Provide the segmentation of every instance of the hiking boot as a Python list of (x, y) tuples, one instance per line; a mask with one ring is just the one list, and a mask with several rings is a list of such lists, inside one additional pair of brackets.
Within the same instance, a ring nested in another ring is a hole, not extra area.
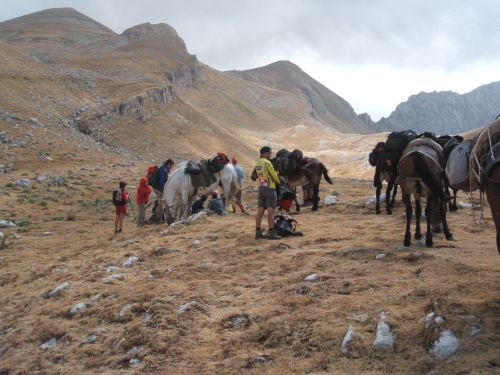
[(257, 229), (259, 230), (256, 230), (255, 234), (255, 238), (256, 240), (259, 239), (263, 239), (264, 237), (263, 233), (261, 229)]
[(277, 234), (274, 229), (270, 229), (267, 234), (266, 238), (274, 240), (281, 239), (283, 238)]

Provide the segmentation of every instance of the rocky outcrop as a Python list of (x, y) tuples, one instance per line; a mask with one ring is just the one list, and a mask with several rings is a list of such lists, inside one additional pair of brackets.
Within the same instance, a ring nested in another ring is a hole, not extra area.
[(462, 95), (451, 91), (447, 91), (427, 93), (423, 92), (412, 96), (405, 102), (398, 105), (388, 118), (383, 118), (372, 126), (375, 131), (389, 131), (407, 129), (412, 129), (418, 132), (422, 132), (430, 130), (439, 134), (454, 134), (485, 126), (495, 118), (500, 112), (500, 82), (496, 82), (481, 86), (470, 92)]
[(163, 104), (170, 103), (175, 99), (175, 90), (173, 86), (151, 88), (139, 94), (124, 100), (117, 104), (110, 106), (109, 105), (104, 109), (99, 110), (93, 113), (87, 113), (81, 119), (78, 124), (78, 129), (85, 134), (98, 138), (99, 129), (105, 124), (113, 119), (116, 115), (132, 117), (137, 120), (143, 122), (147, 121), (152, 114), (146, 108), (152, 104), (157, 103)]

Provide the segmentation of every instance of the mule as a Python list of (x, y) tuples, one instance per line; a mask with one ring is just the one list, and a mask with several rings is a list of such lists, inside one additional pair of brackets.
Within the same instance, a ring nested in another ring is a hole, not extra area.
[[(181, 162), (179, 166), (169, 177), (164, 188), (163, 201), (166, 202), (167, 212), (167, 221), (170, 223), (174, 221), (187, 219), (190, 216), (192, 203), (198, 190), (192, 184), (191, 176), (185, 173), (187, 162)], [(216, 190), (221, 183), (222, 185), (226, 199), (226, 206), (239, 190), (235, 171), (232, 164), (228, 162), (221, 171), (214, 174), (216, 178), (216, 182), (205, 188), (210, 191)]]
[[(426, 247), (432, 247), (433, 243), (433, 239), (432, 235), (433, 229), (432, 217), (440, 219), (447, 240), (452, 240), (453, 236), (449, 229), (446, 218), (446, 199), (444, 189), (444, 158), (441, 146), (430, 139), (426, 138), (414, 140), (407, 145), (398, 163), (399, 181), (402, 190), (403, 200), (406, 210), (406, 228), (404, 238), (404, 246), (410, 246), (411, 242), (411, 227), (412, 211), (411, 196), (413, 195), (415, 202), (415, 208), (416, 228), (414, 236), (416, 240), (422, 239), (420, 224), (422, 210), (420, 201), (422, 197), (426, 197), (426, 203), (425, 212), (427, 224), (426, 239)], [(438, 228), (438, 222), (434, 220), (434, 227)]]
[(277, 157), (272, 160), (274, 168), (283, 177), (290, 188), (299, 187), (303, 187), (312, 188), (312, 210), (316, 212), (319, 208), (319, 186), (322, 178), (324, 177), (329, 184), (333, 184), (326, 168), (322, 162), (314, 158), (303, 158), (295, 168), (289, 168), (289, 162), (288, 157), (280, 155), (278, 151)]
[(495, 223), (496, 233), (497, 250), (500, 255), (500, 114), (496, 120), (484, 129), (480, 134), (472, 150), (469, 161), (471, 190), (479, 189), (486, 193), (486, 197), (490, 207), (493, 219)]
[[(375, 147), (369, 155), (369, 163), (376, 168), (373, 183), (374, 187), (376, 187), (376, 214), (380, 214), (380, 198), (382, 186), (384, 181), (387, 181), (386, 198), (386, 211), (388, 215), (392, 214), (392, 208), (394, 207), (398, 184), (396, 182), (397, 173), (394, 173), (394, 168), (384, 168), (381, 156), (383, 154), (385, 147), (385, 142), (378, 142)], [(392, 193), (392, 199), (391, 196), (391, 191)]]

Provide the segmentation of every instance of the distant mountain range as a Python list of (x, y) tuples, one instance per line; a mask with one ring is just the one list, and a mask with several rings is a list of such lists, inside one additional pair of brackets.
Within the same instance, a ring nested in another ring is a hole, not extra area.
[(458, 133), (485, 126), (495, 118), (500, 112), (500, 82), (494, 82), (479, 87), (463, 95), (450, 91), (433, 92), (429, 93), (422, 92), (412, 96), (406, 101), (398, 105), (389, 117), (380, 119), (376, 124), (365, 114), (359, 116), (362, 121), (376, 132), (406, 129), (412, 129), (418, 132), (429, 130), (442, 134)]
[[(166, 24), (143, 24), (132, 27), (120, 34), (71, 8), (56, 8), (30, 14), (0, 23), (0, 110), (25, 118), (36, 117), (51, 129), (80, 132), (106, 145), (139, 158), (163, 158), (163, 154), (184, 157), (207, 154), (222, 149), (251, 161), (263, 141), (273, 146), (277, 133), (288, 134), (288, 129), (305, 129), (327, 139), (331, 132), (368, 133), (410, 128), (421, 131), (430, 129), (440, 133), (454, 133), (484, 125), (500, 112), (500, 82), (486, 85), (464, 95), (447, 92), (416, 95), (398, 106), (390, 116), (374, 123), (367, 114), (357, 115), (349, 103), (288, 61), (280, 61), (252, 70), (222, 72), (205, 65), (189, 52), (183, 40), (172, 27)], [(290, 147), (300, 147), (300, 139), (292, 140)]]

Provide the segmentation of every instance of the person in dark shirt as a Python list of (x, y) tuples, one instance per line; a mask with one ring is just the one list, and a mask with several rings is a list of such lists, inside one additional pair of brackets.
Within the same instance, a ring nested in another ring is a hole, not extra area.
[(191, 214), (193, 215), (198, 213), (202, 211), (204, 208), (204, 203), (206, 202), (207, 198), (207, 196), (205, 195), (201, 195), (192, 205), (192, 210)]
[(218, 195), (215, 191), (212, 195), (212, 198), (208, 206), (208, 210), (212, 211), (219, 215), (226, 215), (227, 213), (222, 199), (218, 197)]

